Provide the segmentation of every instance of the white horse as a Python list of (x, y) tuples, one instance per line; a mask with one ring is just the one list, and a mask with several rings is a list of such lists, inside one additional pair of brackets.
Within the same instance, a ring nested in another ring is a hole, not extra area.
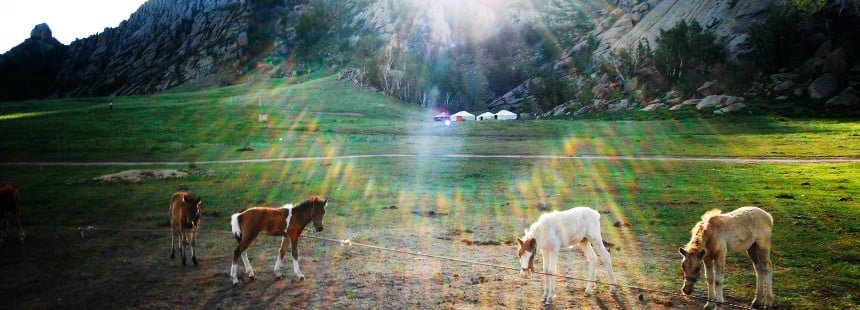
[[(538, 249), (543, 256), (542, 265), (542, 273), (556, 274), (558, 253), (561, 247), (570, 247), (574, 244), (578, 244), (586, 256), (589, 280), (586, 286), (585, 293), (589, 295), (593, 294), (593, 286), (596, 279), (595, 268), (596, 260), (594, 248), (596, 248), (610, 279), (612, 293), (617, 292), (617, 283), (613, 273), (610, 255), (606, 249), (601, 235), (600, 220), (600, 214), (595, 210), (585, 207), (578, 207), (563, 211), (556, 211), (544, 214), (526, 230), (522, 238), (517, 240), (519, 245), (518, 254), (522, 270), (519, 275), (528, 279), (528, 274), (534, 271), (533, 259), (535, 253)], [(549, 304), (554, 296), (555, 284), (553, 276), (545, 275), (545, 284), (541, 302)]]

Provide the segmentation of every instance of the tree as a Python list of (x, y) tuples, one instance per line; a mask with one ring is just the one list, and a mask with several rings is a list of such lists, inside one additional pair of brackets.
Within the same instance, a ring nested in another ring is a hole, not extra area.
[(668, 30), (661, 30), (659, 36), (655, 39), (657, 46), (654, 52), (654, 65), (658, 72), (672, 85), (678, 85), (682, 80), (688, 83), (697, 83), (703, 80), (710, 72), (713, 65), (725, 60), (727, 53), (725, 49), (713, 32), (705, 29), (696, 21), (688, 23), (683, 20)]

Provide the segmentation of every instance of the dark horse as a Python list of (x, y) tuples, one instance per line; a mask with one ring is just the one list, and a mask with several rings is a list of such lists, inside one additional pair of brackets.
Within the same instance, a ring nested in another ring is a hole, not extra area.
[(175, 246), (177, 241), (182, 260), (182, 266), (186, 265), (186, 254), (185, 248), (190, 246), (191, 250), (191, 258), (194, 265), (198, 265), (195, 249), (197, 236), (199, 229), (201, 215), (201, 211), (200, 207), (202, 199), (200, 196), (182, 191), (173, 194), (171, 198), (170, 215), (171, 237), (171, 259), (175, 257)]
[(286, 252), (287, 243), (290, 243), (294, 271), (301, 281), (304, 277), (299, 268), (297, 244), (299, 237), (307, 224), (312, 221), (317, 232), (323, 231), (322, 221), (326, 211), (327, 199), (313, 197), (294, 206), (289, 203), (280, 208), (256, 207), (247, 209), (240, 213), (232, 214), (231, 219), (232, 231), (239, 244), (234, 251), (233, 255), (230, 275), (234, 285), (238, 284), (237, 271), (239, 257), (243, 260), (246, 271), (251, 279), (255, 277), (247, 255), (246, 250), (260, 232), (273, 236), (283, 236), (274, 269), (277, 278), (282, 278), (281, 267), (283, 258)]
[(9, 218), (5, 217), (7, 213), (10, 213), (12, 218), (17, 226), (19, 243), (23, 244), (26, 237), (22, 227), (19, 215), (20, 207), (20, 197), (18, 187), (15, 183), (8, 182), (0, 184), (0, 216), (2, 216), (2, 232), (0, 236), (0, 243), (1, 245), (6, 238)]

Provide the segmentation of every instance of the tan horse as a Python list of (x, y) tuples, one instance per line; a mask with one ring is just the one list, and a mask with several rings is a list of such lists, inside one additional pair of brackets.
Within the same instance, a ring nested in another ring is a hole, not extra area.
[(191, 251), (191, 258), (194, 265), (198, 265), (194, 248), (196, 244), (197, 234), (198, 234), (201, 215), (200, 207), (202, 198), (196, 195), (181, 191), (173, 194), (171, 198), (170, 215), (171, 237), (171, 250), (170, 259), (175, 258), (175, 246), (178, 238), (178, 244), (182, 260), (182, 265), (186, 266), (186, 257), (185, 248), (190, 245)]
[(288, 204), (280, 208), (254, 207), (232, 215), (231, 220), (232, 231), (238, 243), (233, 255), (230, 275), (234, 286), (238, 284), (237, 271), (239, 257), (243, 260), (246, 271), (252, 280), (255, 276), (246, 253), (244, 253), (259, 233), (274, 236), (283, 236), (281, 244), (274, 268), (275, 273), (278, 278), (283, 278), (280, 271), (288, 241), (290, 245), (294, 272), (301, 281), (305, 279), (299, 268), (297, 247), (299, 238), (306, 225), (312, 221), (317, 232), (323, 231), (322, 221), (326, 211), (327, 199), (313, 197), (295, 206)]
[(18, 229), (18, 239), (20, 244), (23, 244), (26, 237), (22, 227), (19, 215), (20, 209), (20, 196), (18, 187), (15, 183), (8, 182), (0, 184), (0, 216), (2, 216), (2, 232), (0, 236), (0, 244), (2, 244), (6, 237), (7, 233), (9, 219), (5, 216), (8, 212), (10, 214)]
[[(722, 215), (720, 210), (715, 209), (704, 214), (701, 219), (691, 230), (691, 240), (679, 250), (683, 256), (682, 265), (684, 276), (684, 284), (682, 291), (685, 295), (690, 295), (696, 282), (700, 276), (701, 263), (704, 262), (705, 271), (708, 287), (708, 302), (704, 308), (713, 309), (726, 301), (723, 295), (724, 273), (727, 254), (746, 251), (753, 263), (756, 274), (756, 296), (752, 303), (752, 308), (772, 308), (774, 300), (772, 282), (770, 254), (773, 220), (771, 215), (764, 210), (754, 207), (743, 207)], [(710, 301), (717, 301), (716, 305)]]

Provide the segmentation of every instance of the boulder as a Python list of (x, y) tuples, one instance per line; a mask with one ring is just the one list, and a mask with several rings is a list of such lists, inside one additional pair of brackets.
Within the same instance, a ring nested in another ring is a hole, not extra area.
[(681, 109), (688, 106), (696, 106), (700, 101), (701, 103), (702, 99), (689, 99), (671, 107), (669, 110), (672, 111), (680, 110)]
[(717, 108), (717, 109), (729, 106), (739, 102), (743, 101), (743, 98), (726, 95), (712, 95), (706, 97), (699, 102), (696, 106), (696, 110), (701, 110), (705, 108)]
[(697, 89), (697, 93), (703, 96), (707, 96), (714, 95), (723, 91), (722, 86), (719, 82), (715, 80), (711, 80), (706, 82)]
[(823, 72), (828, 73), (833, 73), (837, 75), (847, 73), (849, 69), (848, 64), (846, 60), (846, 50), (843, 48), (838, 48), (829, 54), (828, 54), (825, 60), (823, 67)]
[(814, 76), (820, 74), (823, 70), (824, 65), (825, 61), (823, 58), (814, 57), (809, 59), (799, 66), (798, 70), (802, 75), (807, 76)]
[(826, 107), (830, 107), (843, 108), (841, 107), (851, 108), (860, 106), (860, 99), (857, 95), (851, 94), (847, 94), (843, 93), (835, 96), (829, 99), (825, 104)]
[(658, 110), (667, 109), (670, 107), (664, 103), (660, 102), (656, 103), (654, 103), (650, 104), (644, 108), (640, 109), (640, 111), (649, 112), (655, 111)]
[(773, 86), (772, 90), (775, 92), (786, 92), (791, 90), (794, 89), (795, 85), (792, 81), (782, 81), (784, 82), (780, 82)]
[(814, 55), (815, 57), (822, 58), (827, 57), (827, 55), (831, 53), (832, 47), (832, 42), (833, 41), (827, 40), (819, 46), (816, 50)]
[(816, 79), (811, 83), (807, 89), (811, 99), (820, 99), (829, 98), (833, 96), (839, 92), (840, 82), (836, 76), (832, 74), (826, 74)]
[(716, 115), (722, 115), (735, 113), (742, 110), (746, 109), (747, 107), (744, 103), (740, 102), (737, 102), (730, 105), (714, 111), (713, 114)]

